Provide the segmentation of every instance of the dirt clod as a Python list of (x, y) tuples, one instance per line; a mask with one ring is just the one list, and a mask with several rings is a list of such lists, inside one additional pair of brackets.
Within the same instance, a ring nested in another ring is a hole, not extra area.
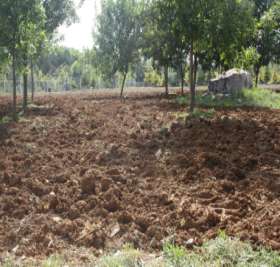
[(83, 177), (80, 182), (82, 192), (86, 194), (95, 194), (96, 192), (96, 188), (95, 181), (94, 177), (90, 176), (85, 176), (87, 177)]
[(132, 222), (133, 220), (133, 218), (131, 214), (125, 211), (121, 213), (118, 218), (118, 222), (119, 222), (123, 224), (128, 224)]

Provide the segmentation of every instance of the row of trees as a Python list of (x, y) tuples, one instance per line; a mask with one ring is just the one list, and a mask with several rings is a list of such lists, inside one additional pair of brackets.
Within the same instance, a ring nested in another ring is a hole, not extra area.
[[(25, 111), (27, 104), (27, 71), (29, 67), (33, 75), (33, 70), (34, 62), (40, 55), (49, 42), (53, 40), (56, 29), (62, 24), (66, 22), (69, 23), (76, 19), (76, 15), (73, 1), (71, 0), (13, 0), (0, 0), (0, 57), (2, 61), (10, 61), (12, 64), (13, 88), (13, 116), (16, 120), (17, 108), (17, 92), (16, 87), (18, 74), (23, 75), (23, 82), (24, 86), (23, 95), (23, 110)], [(32, 97), (34, 93), (34, 84), (32, 87)]]
[[(168, 94), (169, 74), (170, 67), (179, 75), (183, 93), (184, 89), (186, 69), (189, 76), (189, 82), (191, 93), (191, 112), (195, 106), (195, 96), (197, 80), (202, 72), (211, 73), (215, 70), (223, 71), (233, 67), (237, 67), (254, 70), (257, 86), (261, 67), (266, 66), (273, 62), (277, 63), (280, 57), (280, 24), (280, 0), (102, 0), (102, 9), (94, 35), (94, 49), (82, 53), (69, 49), (47, 49), (54, 42), (56, 29), (65, 22), (69, 24), (76, 19), (73, 0), (0, 0), (0, 55), (1, 65), (7, 61), (12, 65), (13, 88), (13, 113), (16, 118), (17, 95), (16, 87), (18, 75), (22, 75), (24, 87), (23, 94), (23, 110), (27, 104), (27, 72), (31, 69), (32, 85), (32, 97), (34, 92), (34, 64), (41, 75), (54, 75), (58, 77), (66, 77), (70, 73), (80, 85), (93, 85), (100, 76), (106, 81), (115, 81), (116, 76), (122, 76), (121, 89), (121, 98), (123, 94), (124, 86), (129, 73), (133, 72), (138, 80), (161, 80), (157, 74), (157, 70), (163, 70), (166, 94)], [(150, 67), (147, 63), (152, 62), (152, 71), (146, 72)]]
[(118, 72), (124, 76), (121, 88), (121, 98), (123, 94), (123, 89), (129, 68), (139, 61), (139, 57), (152, 58), (155, 67), (164, 69), (166, 93), (168, 94), (168, 67), (174, 67), (181, 75), (182, 91), (184, 83), (185, 69), (189, 67), (189, 81), (191, 93), (191, 101), (190, 108), (192, 112), (195, 106), (195, 96), (198, 65), (205, 71), (209, 71), (214, 68), (223, 71), (233, 67), (248, 68), (252, 67), (255, 72), (256, 86), (258, 83), (260, 68), (267, 65), (271, 62), (277, 62), (280, 57), (279, 43), (280, 39), (280, 0), (274, 0), (135, 0), (104, 0), (102, 4), (102, 12), (98, 19), (97, 30), (95, 34), (95, 45), (96, 55), (100, 58), (102, 73), (110, 77)]
[[(90, 88), (94, 89), (101, 88), (113, 88), (121, 85), (123, 81), (123, 77), (121, 73), (117, 73), (114, 77), (104, 76), (102, 78), (102, 73), (99, 61), (94, 50), (88, 49), (81, 51), (72, 48), (62, 47), (54, 44), (41, 52), (39, 57), (35, 61), (32, 68), (34, 75), (31, 75), (31, 70), (28, 71), (28, 88), (32, 87), (31, 77), (35, 76), (35, 88), (44, 91), (78, 90), (86, 88)], [(128, 86), (162, 86), (165, 82), (160, 68), (155, 68), (151, 59), (140, 57), (137, 63), (133, 64), (128, 73), (126, 78)], [(12, 81), (12, 72), (10, 64), (4, 64), (0, 70), (0, 90), (7, 93), (11, 91)], [(172, 68), (168, 68), (168, 85), (177, 86), (181, 83), (181, 73), (180, 69)], [(197, 81), (199, 85), (206, 85), (209, 78), (213, 77), (214, 73), (210, 76), (199, 67)], [(17, 93), (21, 92), (23, 81), (17, 78)], [(185, 78), (188, 77), (186, 73)]]

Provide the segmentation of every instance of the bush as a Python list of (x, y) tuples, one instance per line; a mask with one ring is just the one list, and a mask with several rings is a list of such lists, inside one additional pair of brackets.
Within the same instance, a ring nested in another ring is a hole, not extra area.
[(163, 84), (163, 78), (158, 72), (151, 68), (149, 68), (149, 69), (145, 71), (144, 79), (145, 83), (146, 83), (152, 86), (162, 86)]

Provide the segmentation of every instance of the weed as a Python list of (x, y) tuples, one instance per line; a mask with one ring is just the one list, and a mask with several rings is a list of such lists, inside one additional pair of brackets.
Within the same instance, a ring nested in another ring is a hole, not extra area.
[(185, 248), (178, 246), (172, 245), (174, 244), (168, 244), (168, 243), (164, 245), (163, 250), (164, 255), (166, 259), (169, 263), (170, 264), (175, 267), (183, 267), (186, 261), (187, 255)]
[[(271, 91), (267, 89), (253, 88), (255, 89), (245, 89), (236, 94), (230, 95), (222, 95), (206, 94), (202, 92), (198, 92), (196, 100), (197, 102), (197, 106), (202, 107), (212, 108), (219, 107), (265, 107), (277, 109), (280, 109), (280, 94)], [(189, 96), (179, 96), (176, 100), (179, 105), (184, 105), (189, 103)]]
[[(163, 249), (163, 253), (159, 256), (146, 254), (129, 246), (125, 246), (122, 250), (114, 254), (103, 256), (95, 262), (89, 265), (78, 265), (81, 267), (85, 266), (98, 267), (207, 267), (280, 267), (280, 254), (277, 252), (269, 250), (263, 248), (253, 249), (249, 243), (243, 242), (238, 239), (229, 237), (222, 231), (218, 237), (205, 243), (202, 247), (198, 247), (191, 251), (188, 250), (183, 247), (168, 243), (164, 244)], [(20, 266), (33, 267), (37, 266), (48, 267), (54, 267), (75, 266), (66, 263), (62, 257), (56, 255), (49, 258), (40, 265), (24, 265), (16, 263), (8, 258), (2, 266), (3, 267), (16, 267)]]
[(0, 118), (0, 124), (6, 124), (11, 122), (12, 120), (12, 118), (8, 116), (3, 116), (5, 117)]
[(61, 256), (57, 255), (53, 255), (44, 262), (43, 261), (42, 267), (64, 267), (65, 265), (64, 259)]
[(200, 109), (195, 109), (193, 113), (188, 115), (190, 116), (188, 117), (199, 119), (211, 119), (213, 118), (215, 114), (215, 110), (213, 109), (204, 110)]
[(96, 267), (142, 267), (141, 258), (142, 253), (139, 251), (132, 248), (132, 247), (128, 245), (126, 246), (125, 246), (123, 250), (112, 255), (106, 256), (102, 258), (97, 262)]

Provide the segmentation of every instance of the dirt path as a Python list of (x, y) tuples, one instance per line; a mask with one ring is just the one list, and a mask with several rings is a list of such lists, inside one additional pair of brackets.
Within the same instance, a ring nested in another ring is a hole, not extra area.
[(25, 120), (16, 125), (1, 128), (0, 143), (0, 252), (12, 251), (19, 255), (34, 256), (50, 254), (71, 246), (83, 246), (92, 248), (96, 252), (106, 249), (120, 247), (125, 243), (131, 243), (142, 249), (158, 249), (167, 238), (187, 246), (198, 245), (204, 240), (214, 237), (222, 229), (233, 235), (280, 250), (280, 111), (261, 109), (217, 111), (215, 117), (209, 121), (200, 120), (192, 121), (186, 126), (177, 122), (177, 117), (183, 110), (174, 104), (155, 98), (131, 98), (123, 105), (117, 99), (99, 96), (83, 95), (65, 97), (61, 96), (43, 97), (37, 102), (45, 108), (31, 110)]

